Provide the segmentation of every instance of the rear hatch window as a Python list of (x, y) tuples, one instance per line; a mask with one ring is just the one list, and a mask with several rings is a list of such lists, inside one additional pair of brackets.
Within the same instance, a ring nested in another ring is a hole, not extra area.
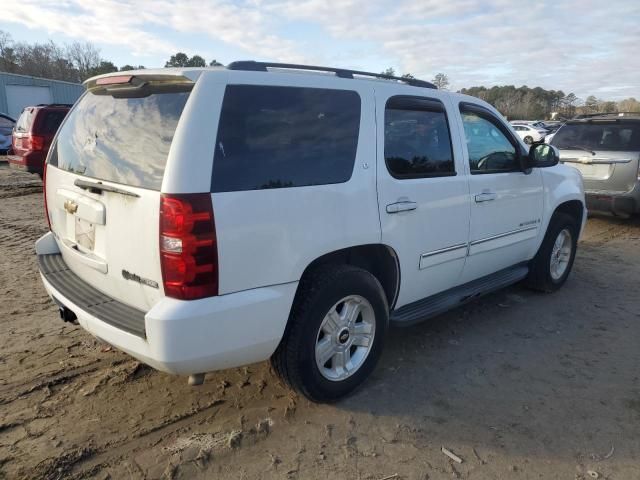
[(25, 108), (16, 123), (15, 128), (16, 132), (28, 132), (33, 122), (35, 116), (35, 112), (33, 108)]
[(51, 135), (55, 134), (60, 125), (67, 114), (67, 110), (54, 110), (52, 111), (44, 111), (42, 114), (42, 119), (40, 123), (39, 129), (39, 133), (47, 135)]
[(138, 91), (109, 94), (103, 90), (96, 92), (87, 92), (69, 114), (59, 133), (55, 153), (50, 156), (50, 163), (61, 169), (88, 177), (147, 189), (160, 190), (166, 162), (175, 131), (191, 89), (191, 85), (164, 86), (161, 90), (145, 89), (143, 97)]
[(581, 149), (613, 151), (640, 151), (640, 122), (629, 122), (607, 121), (601, 122), (589, 121), (591, 122), (568, 123), (558, 130), (551, 142), (551, 144), (561, 149)]

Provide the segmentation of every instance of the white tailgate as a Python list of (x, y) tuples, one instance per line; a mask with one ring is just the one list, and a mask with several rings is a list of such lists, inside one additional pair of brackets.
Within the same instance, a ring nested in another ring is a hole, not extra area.
[(52, 228), (65, 261), (71, 270), (82, 279), (107, 295), (125, 304), (146, 311), (163, 295), (161, 270), (159, 260), (159, 246), (158, 233), (160, 192), (102, 181), (103, 185), (109, 185), (138, 195), (138, 197), (111, 192), (92, 193), (73, 184), (76, 179), (97, 184), (98, 180), (80, 176), (49, 165), (47, 171), (47, 199)]

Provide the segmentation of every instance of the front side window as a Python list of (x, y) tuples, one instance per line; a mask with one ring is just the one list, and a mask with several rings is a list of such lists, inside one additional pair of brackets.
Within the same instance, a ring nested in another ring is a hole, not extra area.
[(475, 111), (461, 111), (471, 172), (473, 174), (510, 172), (519, 170), (520, 168), (515, 146), (511, 142), (495, 122), (487, 115), (481, 115)]
[(333, 184), (346, 182), (351, 178), (356, 156), (359, 132), (361, 103), (356, 91), (290, 87), (243, 85), (228, 85), (225, 92), (220, 119), (216, 145), (212, 177), (212, 192), (225, 192)]
[(396, 178), (416, 178), (455, 175), (455, 171), (450, 134), (444, 107), (439, 102), (433, 101), (427, 102), (432, 104), (428, 109), (423, 102), (417, 99), (414, 103), (401, 97), (400, 101), (389, 100), (385, 112), (385, 141), (384, 152), (386, 164), (390, 174)]

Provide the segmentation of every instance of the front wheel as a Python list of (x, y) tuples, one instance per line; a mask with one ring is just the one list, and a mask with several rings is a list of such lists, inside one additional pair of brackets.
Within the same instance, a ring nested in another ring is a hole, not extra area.
[(315, 402), (328, 402), (335, 401), (356, 389), (372, 372), (380, 356), (388, 326), (388, 305), (381, 285), (373, 275), (362, 269), (348, 265), (323, 267), (305, 276), (300, 285), (283, 339), (271, 359), (272, 365), (281, 378), (291, 387)]
[(533, 142), (533, 138), (531, 136), (527, 136), (524, 138), (524, 142), (528, 145), (531, 145)]
[(569, 275), (575, 258), (579, 228), (577, 221), (572, 216), (558, 212), (552, 218), (539, 251), (531, 262), (529, 275), (526, 280), (526, 284), (533, 289), (549, 292), (559, 289), (565, 282)]

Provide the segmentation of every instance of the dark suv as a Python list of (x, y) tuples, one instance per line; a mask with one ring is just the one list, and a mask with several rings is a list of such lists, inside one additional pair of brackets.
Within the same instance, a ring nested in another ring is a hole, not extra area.
[(36, 173), (42, 176), (43, 166), (51, 143), (60, 125), (72, 106), (68, 104), (44, 104), (31, 107), (25, 107), (16, 123), (13, 133), (12, 146), (13, 154), (7, 158), (11, 167), (32, 173)]

